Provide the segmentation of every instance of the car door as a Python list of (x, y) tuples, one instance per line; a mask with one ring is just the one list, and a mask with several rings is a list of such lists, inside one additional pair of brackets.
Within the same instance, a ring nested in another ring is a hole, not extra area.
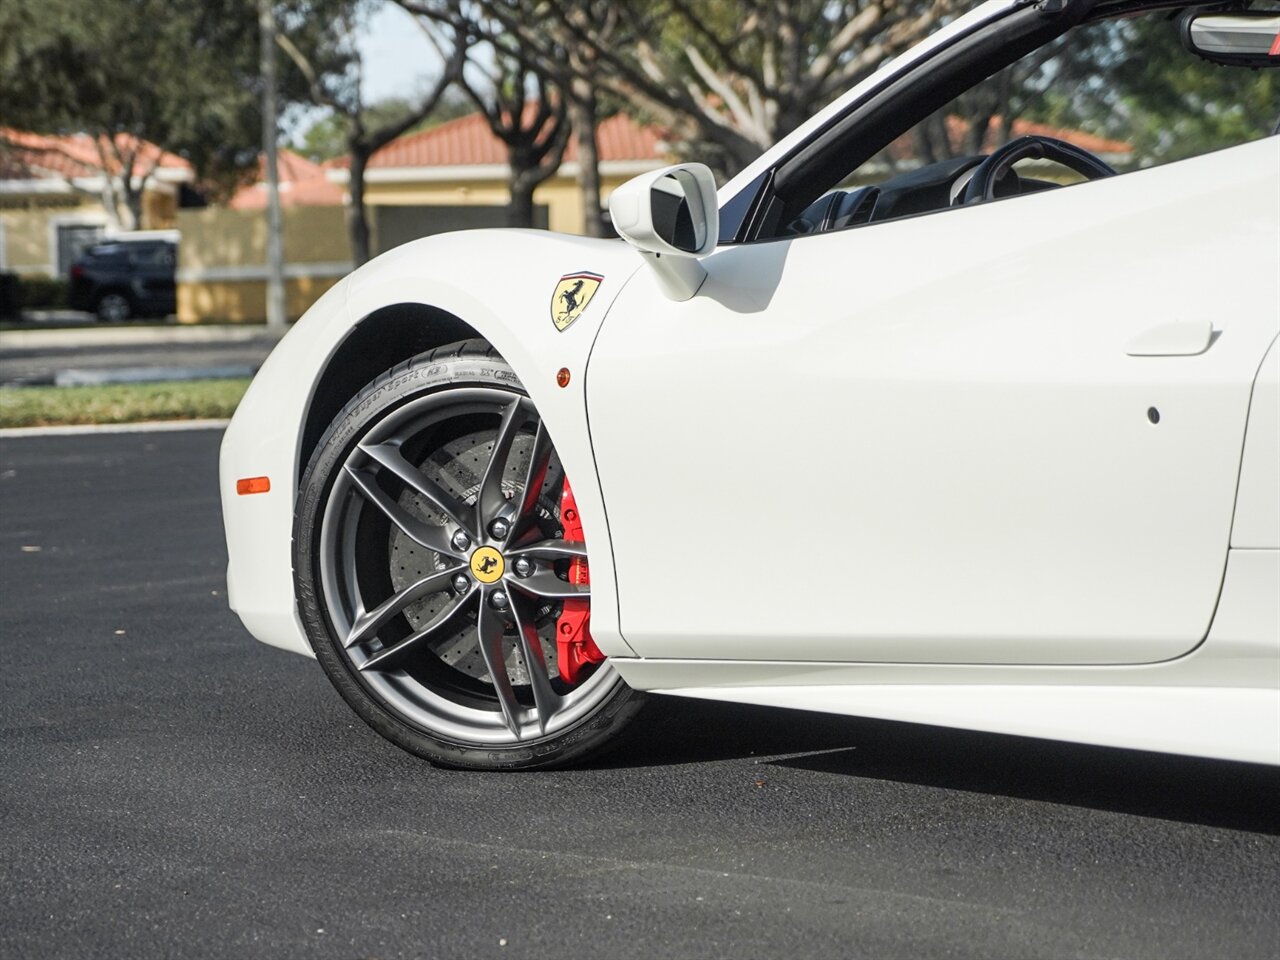
[[(620, 629), (643, 657), (981, 663), (1126, 663), (1175, 658), (1203, 640), (1213, 614), (1225, 565), (1250, 383), (1276, 327), (1280, 139), (1273, 138), (1175, 164), (1062, 189), (816, 236), (723, 247), (702, 262), (710, 275), (694, 298), (680, 304), (663, 297), (650, 269), (636, 274), (604, 321), (587, 370), (588, 409), (618, 580)], [(1185, 355), (1198, 324), (1215, 330), (1206, 351)]]
[(167, 313), (173, 311), (176, 300), (175, 259), (173, 246), (167, 243), (150, 243), (146, 244), (136, 244), (130, 252), (131, 279), (135, 290), (140, 309), (154, 312)]

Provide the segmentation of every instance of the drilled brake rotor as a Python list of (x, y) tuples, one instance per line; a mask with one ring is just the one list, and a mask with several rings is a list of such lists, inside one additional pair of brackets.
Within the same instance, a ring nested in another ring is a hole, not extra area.
[[(492, 455), (493, 441), (470, 433), (444, 444), (419, 466), (424, 474), (471, 507), (477, 500), (483, 472)], [(388, 546), (389, 575), (394, 591), (400, 591), (424, 577), (446, 568), (445, 558), (414, 541), (397, 527), (392, 526)], [(429, 648), (443, 662), (467, 676), (488, 683), (492, 682), (475, 639), (476, 614), (472, 613), (460, 619), (456, 628), (431, 639)], [(564, 477), (557, 461), (552, 464), (539, 495), (537, 508), (546, 536), (558, 536), (559, 499), (556, 492)], [(508, 500), (517, 494), (533, 449), (533, 436), (524, 434), (514, 441), (501, 487)], [(535, 620), (550, 676), (558, 676), (555, 636), (555, 615), (560, 604), (548, 603), (538, 609)], [(415, 632), (431, 621), (455, 595), (448, 590), (430, 595), (404, 609), (404, 617)], [(415, 491), (408, 488), (400, 495), (398, 503), (417, 517), (434, 526), (446, 526), (446, 516)], [(529, 674), (518, 644), (508, 644), (505, 663), (513, 685), (529, 684)]]

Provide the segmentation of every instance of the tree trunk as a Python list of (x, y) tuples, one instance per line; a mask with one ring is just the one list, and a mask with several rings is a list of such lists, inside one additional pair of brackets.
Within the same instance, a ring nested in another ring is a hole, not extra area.
[(145, 189), (145, 183), (135, 188), (132, 183), (126, 182), (123, 186), (122, 192), (124, 204), (124, 214), (121, 226), (126, 230), (134, 230), (141, 229), (143, 225), (142, 217), (143, 207), (143, 193)]
[(602, 209), (598, 143), (596, 134), (597, 102), (593, 86), (589, 80), (575, 75), (567, 105), (572, 130), (577, 142), (578, 176), (583, 208), (583, 232), (585, 236), (600, 237), (607, 235)]
[(129, 229), (125, 222), (125, 214), (116, 188), (115, 179), (105, 169), (102, 174), (103, 185), (100, 196), (103, 207), (109, 218), (112, 226), (120, 230)]
[(529, 169), (518, 170), (513, 163), (509, 184), (510, 198), (507, 210), (507, 226), (530, 228), (534, 227), (534, 205), (533, 194), (538, 181), (530, 173)]
[(370, 231), (365, 200), (365, 173), (370, 153), (357, 144), (352, 144), (350, 152), (349, 199), (346, 216), (349, 237), (354, 265), (361, 266), (370, 259)]

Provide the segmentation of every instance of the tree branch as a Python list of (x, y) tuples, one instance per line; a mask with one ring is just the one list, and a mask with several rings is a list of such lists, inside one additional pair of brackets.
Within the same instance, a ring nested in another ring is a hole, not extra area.
[(307, 83), (310, 96), (317, 105), (329, 107), (343, 116), (351, 116), (349, 108), (342, 104), (325, 89), (319, 75), (310, 61), (282, 29), (276, 33), (277, 44), (286, 54), (302, 74)]

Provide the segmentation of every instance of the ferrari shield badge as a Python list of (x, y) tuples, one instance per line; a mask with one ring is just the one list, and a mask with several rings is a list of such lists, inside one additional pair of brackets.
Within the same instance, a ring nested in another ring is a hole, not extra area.
[(551, 313), (553, 322), (558, 331), (563, 331), (579, 317), (590, 301), (604, 278), (600, 275), (583, 271), (563, 276), (556, 285), (551, 304)]

